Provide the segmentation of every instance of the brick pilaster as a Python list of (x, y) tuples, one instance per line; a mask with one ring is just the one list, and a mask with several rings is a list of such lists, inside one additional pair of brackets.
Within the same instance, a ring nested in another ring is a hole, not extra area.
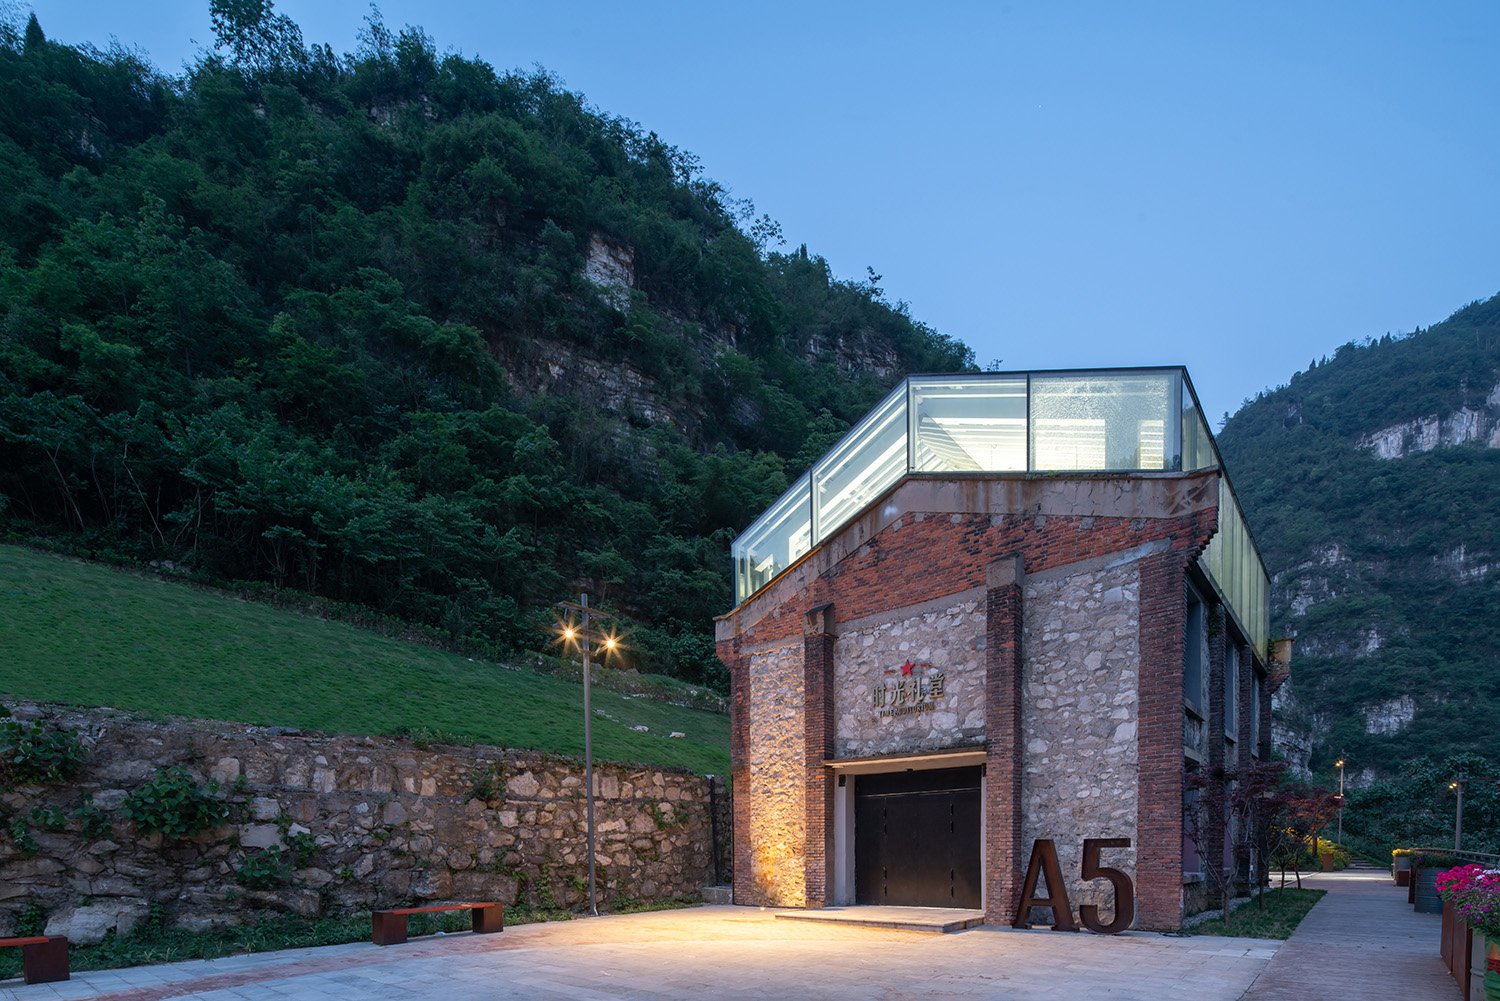
[(834, 852), (833, 783), (826, 761), (833, 757), (835, 733), (833, 659), (835, 639), (832, 604), (822, 604), (806, 614), (804, 638), (804, 666), (805, 770), (804, 774), (805, 832), (805, 891), (807, 907), (821, 907), (827, 905), (830, 886), (829, 871)]
[(1262, 761), (1270, 761), (1272, 751), (1272, 685), (1269, 677), (1261, 686), (1260, 709), (1260, 731), (1257, 750)]
[(1184, 570), (1189, 554), (1176, 550), (1145, 557), (1140, 564), (1140, 712), (1138, 746), (1140, 780), (1139, 785), (1136, 880), (1139, 928), (1168, 931), (1180, 927), (1183, 907), (1182, 864), (1183, 830), (1183, 646), (1185, 613)]
[(986, 619), (986, 715), (987, 749), (985, 785), (985, 872), (986, 922), (997, 925), (1009, 925), (1019, 899), (1025, 857), (1022, 853), (1022, 607), (1023, 565), (1021, 556), (1010, 556), (992, 563), (987, 576)]
[(1252, 760), (1251, 731), (1251, 706), (1253, 698), (1256, 669), (1255, 657), (1252, 646), (1243, 646), (1241, 650), (1239, 673), (1239, 688), (1236, 696), (1238, 703), (1236, 741), (1238, 765), (1242, 767), (1250, 764)]
[[(1225, 768), (1233, 768), (1235, 763), (1227, 760), (1224, 733), (1226, 714), (1225, 700), (1226, 696), (1227, 615), (1223, 605), (1213, 604), (1207, 611), (1205, 622), (1208, 644), (1208, 672), (1206, 698), (1207, 719), (1206, 768), (1209, 775)], [(1224, 849), (1227, 822), (1225, 814), (1221, 811), (1206, 816), (1204, 820), (1203, 843), (1198, 846), (1210, 887), (1217, 886), (1214, 876), (1208, 876), (1208, 866), (1220, 872), (1225, 864)]]
[(737, 640), (730, 643), (720, 642), (716, 651), (730, 674), (730, 688), (731, 816), (731, 859), (733, 898), (735, 903), (748, 904), (755, 900), (749, 839), (752, 790), (748, 754), (748, 732), (750, 713), (749, 658), (740, 652), (740, 645)]

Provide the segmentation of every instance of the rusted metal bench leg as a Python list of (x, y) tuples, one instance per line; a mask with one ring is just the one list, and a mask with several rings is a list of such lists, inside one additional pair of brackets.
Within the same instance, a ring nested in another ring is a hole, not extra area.
[(64, 937), (51, 937), (47, 942), (23, 947), (22, 952), (24, 983), (29, 984), (60, 982), (69, 980), (68, 940)]
[(472, 930), (476, 933), (492, 933), (501, 932), (504, 926), (503, 907), (497, 905), (493, 906), (476, 908), (471, 911), (472, 919)]
[(407, 916), (376, 911), (372, 915), (372, 941), (379, 946), (399, 944), (407, 942)]

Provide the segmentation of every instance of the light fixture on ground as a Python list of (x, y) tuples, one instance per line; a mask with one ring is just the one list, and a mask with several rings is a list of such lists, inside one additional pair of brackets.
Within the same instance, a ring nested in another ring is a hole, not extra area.
[(1345, 796), (1344, 791), (1346, 758), (1341, 756), (1335, 763), (1339, 773), (1338, 811), (1337, 832), (1336, 842), (1342, 845), (1342, 820), (1345, 802)]
[(582, 675), (583, 687), (584, 741), (589, 913), (597, 917), (594, 798), (594, 786), (592, 774), (592, 732), (591, 679), (592, 657), (596, 647), (603, 658), (619, 655), (623, 646), (615, 628), (596, 628), (601, 624), (612, 622), (614, 617), (589, 606), (587, 593), (581, 593), (578, 602), (566, 601), (556, 604), (564, 613), (556, 628), (558, 640), (566, 649), (576, 647), (582, 653), (583, 669)]

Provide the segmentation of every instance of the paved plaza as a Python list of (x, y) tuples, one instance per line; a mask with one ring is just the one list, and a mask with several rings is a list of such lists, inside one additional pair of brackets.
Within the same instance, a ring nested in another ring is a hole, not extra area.
[(498, 998), (584, 999), (823, 998), (835, 999), (980, 998), (1032, 1001), (1101, 997), (1126, 1001), (1271, 1001), (1397, 996), (1413, 1001), (1453, 1001), (1458, 992), (1438, 961), (1438, 919), (1411, 913), (1404, 896), (1382, 873), (1312, 877), (1310, 884), (1331, 890), (1289, 942), (1131, 933), (1117, 937), (987, 928), (949, 934), (776, 919), (776, 911), (722, 906), (514, 927), (500, 934), (429, 937), (386, 948), (357, 944), (75, 975), (67, 984), (0, 987), (2, 1001), (164, 1001), (173, 997), (209, 1001), (372, 1001), (383, 998), (441, 1001)]
[(1274, 943), (1251, 940), (1130, 935), (1119, 937), (980, 929), (950, 934), (779, 921), (771, 910), (715, 906), (674, 911), (520, 926), (489, 936), (457, 935), (413, 940), (404, 946), (347, 945), (79, 975), (70, 983), (14, 988), (5, 1001), (202, 999), (206, 1001), (370, 999), (603, 998), (782, 998), (895, 999), (924, 997), (1038, 999), (1101, 997), (1147, 1001), (1233, 1001), (1241, 996), (1274, 952)]

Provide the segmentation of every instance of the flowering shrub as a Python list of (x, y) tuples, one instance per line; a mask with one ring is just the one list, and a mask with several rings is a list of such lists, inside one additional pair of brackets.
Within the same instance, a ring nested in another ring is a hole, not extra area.
[(1458, 916), (1490, 937), (1500, 937), (1500, 869), (1489, 869), (1479, 864), (1467, 864), (1448, 869), (1436, 877), (1436, 888), (1443, 900), (1452, 904)]

